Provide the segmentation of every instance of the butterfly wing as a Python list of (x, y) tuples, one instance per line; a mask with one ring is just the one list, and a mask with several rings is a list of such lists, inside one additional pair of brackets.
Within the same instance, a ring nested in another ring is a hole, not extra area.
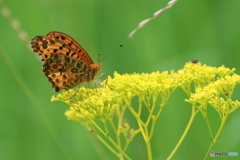
[(89, 64), (89, 65), (94, 63), (90, 56), (87, 53), (74, 39), (67, 35), (63, 33), (59, 32), (50, 32), (45, 36), (38, 36), (34, 37), (31, 41), (31, 46), (33, 50), (33, 52), (38, 53), (41, 57), (41, 59), (44, 63), (51, 55), (52, 54), (61, 54), (78, 59), (81, 61), (83, 61)]
[(92, 70), (91, 66), (87, 63), (83, 61), (61, 54), (52, 54), (45, 62), (43, 66), (43, 71), (45, 75), (52, 84), (52, 85), (56, 92), (60, 91), (61, 89), (65, 89), (67, 90), (85, 82), (91, 81), (89, 80), (93, 77), (91, 77)]

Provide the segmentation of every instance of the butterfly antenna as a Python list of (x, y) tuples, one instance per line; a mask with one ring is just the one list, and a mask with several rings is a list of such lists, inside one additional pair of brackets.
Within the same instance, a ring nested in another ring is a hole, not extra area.
[[(102, 62), (103, 60), (106, 59), (107, 57), (110, 56), (112, 53), (116, 52), (119, 48), (122, 47), (123, 45), (121, 45), (115, 49), (115, 50), (110, 53), (106, 56), (100, 62)], [(101, 57), (99, 56), (99, 57)], [(99, 54), (100, 55), (100, 54)]]
[(99, 52), (98, 57), (98, 64), (100, 61), (100, 56), (101, 54)]

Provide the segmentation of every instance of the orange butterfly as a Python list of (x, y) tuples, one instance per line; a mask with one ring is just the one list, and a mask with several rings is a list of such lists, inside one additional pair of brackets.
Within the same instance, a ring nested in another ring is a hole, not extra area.
[(34, 37), (31, 41), (31, 46), (34, 52), (41, 56), (41, 59), (44, 64), (42, 70), (45, 75), (52, 84), (52, 86), (55, 90), (57, 92), (63, 89), (67, 90), (72, 88), (85, 82), (88, 83), (96, 78), (96, 76), (102, 68), (102, 63), (94, 63), (90, 56), (88, 54), (74, 39), (67, 35), (63, 33), (57, 32), (51, 32), (44, 36), (38, 36)]

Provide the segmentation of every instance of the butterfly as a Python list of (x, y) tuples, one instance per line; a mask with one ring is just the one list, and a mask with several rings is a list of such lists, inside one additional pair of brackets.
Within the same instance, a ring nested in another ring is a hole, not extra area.
[(62, 88), (67, 90), (75, 87), (81, 84), (88, 83), (95, 79), (97, 75), (102, 68), (102, 63), (94, 63), (90, 56), (88, 54), (74, 39), (67, 35), (63, 33), (53, 31), (55, 32), (50, 32), (45, 36), (38, 36), (34, 37), (31, 41), (31, 47), (35, 53), (36, 53), (40, 56), (43, 63), (42, 71), (51, 83), (56, 92), (60, 91)]

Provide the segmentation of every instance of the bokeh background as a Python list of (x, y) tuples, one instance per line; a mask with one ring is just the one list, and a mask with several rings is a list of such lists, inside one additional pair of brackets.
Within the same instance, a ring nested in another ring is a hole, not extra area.
[[(103, 72), (112, 77), (114, 71), (121, 73), (149, 73), (156, 71), (177, 70), (183, 68), (184, 64), (194, 58), (207, 65), (217, 67), (223, 65), (230, 68), (237, 68), (236, 73), (240, 74), (240, 0), (234, 0), (204, 0), (198, 1), (180, 0), (171, 8), (139, 30), (131, 39), (127, 38), (128, 34), (143, 20), (152, 16), (154, 12), (166, 6), (168, 0), (113, 0), (20, 0), (0, 0), (0, 68), (1, 72), (0, 83), (0, 160), (62, 160), (97, 159), (112, 160), (117, 158), (110, 152), (90, 133), (82, 126), (75, 122), (67, 120), (64, 114), (68, 106), (60, 102), (50, 102), (51, 96), (56, 94), (40, 69), (42, 65), (35, 53), (30, 50), (30, 39), (35, 36), (44, 35), (51, 31), (58, 31), (68, 34), (81, 44), (88, 52), (96, 63), (100, 52), (102, 58), (122, 44), (122, 48), (103, 61)], [(153, 139), (153, 159), (158, 160), (165, 159), (169, 155), (179, 139), (186, 126), (190, 116), (191, 108), (184, 100), (186, 96), (182, 90), (178, 89), (173, 94), (158, 122)], [(208, 132), (203, 117), (199, 114), (196, 118), (187, 137), (173, 158), (177, 160), (184, 159), (198, 160), (203, 158), (210, 144)], [(240, 111), (236, 110), (229, 118), (219, 140), (212, 150), (218, 152), (240, 152)], [(128, 153), (132, 159), (147, 160), (147, 155), (144, 143), (139, 135), (129, 148)], [(209, 108), (210, 121), (215, 133), (220, 124), (219, 117), (213, 109)], [(236, 88), (235, 99), (240, 99), (240, 88)], [(23, 35), (24, 31), (28, 37), (24, 40), (19, 39), (19, 34)], [(227, 157), (216, 157), (213, 159), (227, 159)], [(239, 159), (239, 157), (231, 157), (231, 159)]]

